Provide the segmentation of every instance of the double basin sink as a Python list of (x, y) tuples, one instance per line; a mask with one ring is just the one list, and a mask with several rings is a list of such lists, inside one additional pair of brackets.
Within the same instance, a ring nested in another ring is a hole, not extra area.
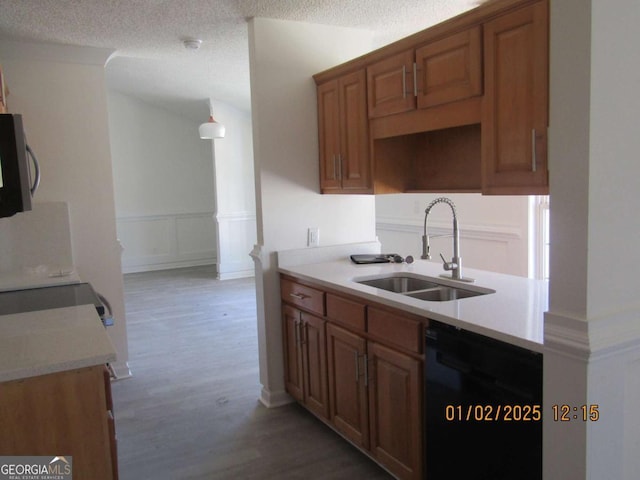
[(439, 302), (456, 300), (495, 293), (495, 290), (480, 287), (462, 288), (454, 285), (455, 281), (445, 283), (436, 278), (404, 273), (399, 273), (379, 277), (363, 279), (354, 279), (355, 282), (361, 284), (418, 299), (428, 301), (437, 301)]

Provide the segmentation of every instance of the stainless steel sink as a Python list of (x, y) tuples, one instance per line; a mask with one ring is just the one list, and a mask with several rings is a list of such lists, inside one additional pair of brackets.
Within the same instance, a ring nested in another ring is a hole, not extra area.
[(392, 277), (375, 278), (375, 279), (359, 281), (358, 283), (389, 291), (397, 293), (404, 293), (438, 287), (438, 284), (431, 281), (413, 277), (405, 276), (390, 276)]
[(494, 293), (494, 290), (484, 288), (475, 286), (471, 287), (465, 285), (465, 288), (458, 288), (452, 280), (446, 283), (436, 278), (429, 277), (413, 274), (393, 274), (372, 278), (354, 279), (355, 282), (361, 284), (418, 299), (428, 301), (435, 301), (439, 302), (456, 300)]
[(448, 301), (472, 297), (486, 294), (486, 293), (444, 286), (439, 286), (439, 287), (427, 290), (407, 293), (410, 297), (428, 301)]

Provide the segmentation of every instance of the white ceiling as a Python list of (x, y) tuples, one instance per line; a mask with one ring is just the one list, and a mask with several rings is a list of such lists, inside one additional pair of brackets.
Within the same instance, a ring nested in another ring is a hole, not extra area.
[[(373, 30), (377, 47), (425, 28), (478, 5), (479, 0), (0, 0), (0, 38), (107, 48), (115, 49), (115, 53), (107, 66), (107, 82), (109, 89), (125, 93), (195, 118), (207, 113), (207, 98), (217, 99), (246, 110), (250, 108), (247, 18), (264, 17)], [(197, 38), (203, 41), (201, 48), (195, 52), (185, 49), (181, 41), (186, 38)]]

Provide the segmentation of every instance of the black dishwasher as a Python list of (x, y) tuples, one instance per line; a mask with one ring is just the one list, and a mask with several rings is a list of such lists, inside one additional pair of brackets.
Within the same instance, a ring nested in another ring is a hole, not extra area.
[(531, 351), (432, 320), (426, 332), (425, 387), (425, 477), (429, 480), (542, 480), (542, 354)]

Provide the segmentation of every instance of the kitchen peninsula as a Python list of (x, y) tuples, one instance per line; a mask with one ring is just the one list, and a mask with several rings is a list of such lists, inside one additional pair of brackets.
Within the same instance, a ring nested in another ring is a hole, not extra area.
[[(418, 316), (443, 322), (535, 351), (542, 352), (543, 334), (543, 315), (548, 305), (548, 282), (467, 268), (464, 274), (476, 280), (468, 286), (495, 290), (495, 293), (445, 302), (434, 302), (421, 300), (357, 283), (357, 281), (389, 275), (406, 273), (438, 279), (443, 270), (440, 263), (418, 260), (414, 264), (394, 263), (363, 265), (355, 265), (346, 259), (315, 264), (280, 267), (280, 273), (310, 284), (342, 294), (358, 297), (364, 302), (372, 302)], [(457, 282), (461, 288), (466, 288), (465, 284)]]
[[(438, 347), (430, 347), (426, 338), (440, 335), (448, 346), (458, 335), (465, 340), (456, 349), (463, 361), (459, 365), (471, 362), (468, 369), (460, 367), (464, 375), (476, 370), (492, 385), (486, 402), (508, 381), (517, 392), (530, 391), (532, 396), (520, 396), (517, 403), (541, 406), (543, 335), (543, 314), (547, 308), (548, 282), (472, 269), (465, 269), (465, 276), (474, 278), (473, 284), (440, 277), (443, 272), (441, 263), (419, 260), (414, 263), (353, 264), (348, 257), (329, 248), (312, 252), (279, 252), (279, 263), (286, 390), (295, 400), (399, 479), (422, 479), (426, 467), (437, 468), (446, 460), (430, 464), (425, 461), (439, 441), (425, 435), (443, 416), (443, 412), (426, 408), (443, 400), (439, 385), (430, 384), (428, 369), (440, 364)], [(532, 470), (535, 479), (541, 467), (541, 422), (523, 427), (516, 434), (530, 443)], [(445, 287), (463, 292), (457, 300), (429, 301), (413, 297), (426, 294), (422, 283)], [(387, 286), (386, 278), (415, 285), (393, 291), (368, 285), (364, 282)], [(465, 291), (474, 295), (462, 298)], [(358, 253), (380, 253), (370, 250)]]

